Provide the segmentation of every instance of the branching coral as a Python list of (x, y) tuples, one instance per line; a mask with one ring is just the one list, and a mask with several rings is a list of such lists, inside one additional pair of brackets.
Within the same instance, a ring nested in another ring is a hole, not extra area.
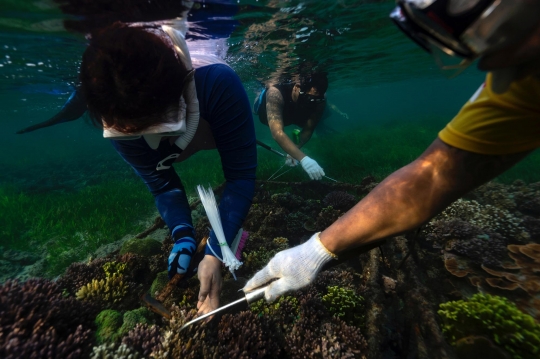
[(470, 258), (478, 265), (484, 264), (482, 265), (498, 266), (506, 257), (506, 243), (500, 234), (494, 233), (487, 235), (485, 237), (454, 241), (450, 247), (451, 251), (463, 256)]
[(294, 212), (287, 215), (286, 223), (287, 223), (286, 227), (288, 232), (293, 234), (305, 232), (304, 223), (311, 218), (307, 215), (301, 212)]
[(122, 300), (127, 293), (128, 288), (122, 276), (115, 273), (112, 277), (107, 277), (101, 280), (93, 279), (92, 282), (79, 289), (76, 294), (77, 299), (81, 300), (101, 302), (112, 303), (116, 303)]
[(140, 354), (136, 351), (130, 348), (124, 344), (119, 345), (114, 343), (104, 344), (93, 348), (93, 353), (90, 359), (140, 359)]
[(322, 202), (325, 207), (331, 206), (335, 209), (345, 212), (352, 208), (357, 202), (356, 197), (344, 191), (332, 191), (325, 196)]
[(127, 293), (128, 289), (128, 285), (124, 278), (123, 273), (127, 266), (126, 263), (108, 262), (103, 265), (103, 270), (105, 273), (105, 279), (98, 280), (94, 279), (89, 283), (79, 289), (76, 294), (77, 299), (99, 302), (110, 303), (116, 303), (122, 300)]
[(342, 213), (342, 212), (338, 210), (333, 208), (331, 205), (322, 209), (314, 220), (309, 220), (305, 222), (304, 226), (306, 230), (313, 231), (321, 231), (329, 226), (337, 220)]
[(327, 270), (322, 272), (318, 275), (314, 284), (315, 288), (320, 292), (327, 292), (327, 287), (336, 285), (342, 288), (347, 289), (352, 289), (355, 287), (354, 278), (350, 271), (344, 270)]
[(299, 196), (287, 192), (283, 193), (278, 193), (271, 196), (271, 201), (276, 204), (282, 207), (290, 210), (294, 210), (302, 207), (304, 203), (304, 199)]
[(442, 330), (453, 345), (460, 339), (472, 335), (482, 335), (491, 339), (497, 344), (503, 346), (515, 359), (530, 359), (537, 358), (540, 353), (540, 325), (536, 323), (532, 317), (521, 312), (513, 303), (502, 297), (480, 294), (476, 294), (468, 301), (454, 301), (441, 304), (438, 312), (442, 319)]
[(96, 308), (92, 305), (86, 305), (72, 298), (65, 298), (60, 287), (56, 284), (43, 279), (31, 279), (21, 285), (17, 282), (9, 281), (0, 286), (0, 357), (8, 359), (29, 358), (78, 358), (86, 356), (90, 353), (93, 342), (93, 336), (90, 331), (94, 328), (93, 319), (96, 313)]
[(205, 324), (203, 323), (191, 326), (180, 332), (182, 326), (196, 315), (196, 310), (187, 311), (186, 309), (173, 306), (171, 309), (172, 318), (169, 322), (168, 326), (163, 335), (160, 348), (152, 353), (152, 356), (157, 359), (196, 358), (212, 358), (217, 357), (217, 338), (211, 335), (208, 335), (211, 331), (207, 329), (215, 327), (215, 321)]
[(225, 314), (220, 322), (218, 335), (219, 345), (219, 353), (221, 358), (276, 358), (280, 357), (281, 350), (277, 344), (277, 340), (270, 329), (270, 325), (265, 317), (258, 317), (248, 310), (235, 315)]
[(268, 303), (263, 299), (262, 299), (250, 305), (250, 310), (258, 316), (266, 316), (268, 320), (274, 323), (279, 331), (283, 333), (288, 331), (292, 325), (299, 318), (299, 302), (297, 298), (290, 296), (283, 296), (273, 303)]
[(246, 268), (258, 270), (268, 263), (269, 260), (277, 253), (288, 248), (288, 240), (283, 237), (275, 237), (269, 247), (263, 247), (258, 250), (243, 253), (243, 258)]
[(522, 220), (516, 217), (506, 210), (489, 205), (484, 206), (475, 201), (467, 201), (459, 199), (446, 208), (442, 213), (438, 215), (426, 226), (428, 229), (436, 222), (442, 220), (446, 221), (454, 219), (460, 219), (480, 228), (489, 231), (493, 231), (512, 241), (521, 242), (528, 239), (530, 237), (521, 224)]
[(363, 315), (364, 308), (363, 304), (364, 302), (364, 298), (356, 294), (353, 290), (342, 288), (338, 286), (330, 286), (326, 295), (322, 296), (322, 301), (330, 312), (335, 316), (344, 320), (350, 324), (359, 326), (363, 325), (364, 319), (364, 313)]
[(322, 303), (316, 298), (308, 294), (301, 302), (301, 309), (300, 318), (295, 324), (293, 328), (286, 338), (286, 351), (289, 356), (293, 358), (365, 358), (367, 343), (358, 328), (348, 325), (338, 318), (329, 318)]
[(122, 343), (132, 348), (141, 354), (145, 358), (149, 357), (151, 353), (156, 352), (161, 350), (161, 341), (162, 339), (160, 331), (158, 327), (154, 325), (149, 327), (147, 324), (138, 324), (122, 339)]
[(82, 287), (88, 283), (89, 279), (95, 279), (99, 280), (105, 278), (105, 274), (102, 268), (105, 263), (111, 259), (99, 258), (87, 263), (74, 263), (70, 265), (56, 283), (62, 288), (66, 290), (68, 294), (73, 295)]

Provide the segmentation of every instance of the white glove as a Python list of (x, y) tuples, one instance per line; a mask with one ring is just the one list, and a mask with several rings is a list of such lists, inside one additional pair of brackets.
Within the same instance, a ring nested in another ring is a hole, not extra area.
[(303, 168), (308, 174), (312, 180), (320, 180), (325, 174), (323, 170), (318, 164), (316, 161), (307, 156), (305, 156), (300, 162)]
[(285, 166), (286, 165), (290, 167), (294, 167), (298, 165), (299, 163), (300, 162), (289, 155), (288, 154), (285, 162)]
[(279, 278), (268, 286), (265, 292), (265, 299), (270, 302), (275, 300), (279, 296), (287, 292), (301, 288), (312, 283), (318, 273), (324, 264), (337, 257), (325, 248), (319, 238), (319, 233), (316, 233), (306, 242), (298, 246), (277, 253), (270, 261), (267, 266), (255, 274), (253, 278), (249, 280), (243, 290), (247, 292), (262, 286), (274, 279)]

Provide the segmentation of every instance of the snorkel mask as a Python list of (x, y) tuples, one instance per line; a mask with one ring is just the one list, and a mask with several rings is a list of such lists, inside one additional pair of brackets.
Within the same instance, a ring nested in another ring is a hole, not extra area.
[[(444, 70), (453, 70), (455, 76), (465, 69), (475, 60), (485, 54), (494, 52), (527, 36), (538, 23), (540, 11), (540, 1), (536, 0), (397, 0), (397, 7), (391, 12), (390, 17), (401, 30), (425, 50), (432, 54), (440, 68)], [(457, 63), (449, 64), (445, 61), (450, 58), (456, 59)]]

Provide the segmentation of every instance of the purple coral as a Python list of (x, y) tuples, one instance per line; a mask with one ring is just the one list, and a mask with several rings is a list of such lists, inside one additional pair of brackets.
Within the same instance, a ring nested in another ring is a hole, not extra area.
[(149, 357), (151, 353), (152, 353), (161, 349), (161, 334), (159, 328), (155, 325), (150, 327), (146, 324), (142, 324), (138, 323), (122, 340), (122, 343), (127, 345), (135, 350), (141, 354), (145, 357)]
[(332, 191), (325, 196), (322, 202), (325, 207), (331, 206), (335, 209), (345, 212), (352, 208), (357, 202), (357, 201), (355, 196), (344, 191)]
[(33, 279), (21, 284), (16, 281), (8, 281), (0, 287), (0, 358), (79, 358), (89, 355), (94, 341), (91, 331), (94, 325), (93, 320), (97, 313), (95, 307), (72, 298), (65, 298), (62, 294), (60, 287), (56, 284), (44, 279)]
[(365, 339), (358, 328), (348, 325), (339, 319), (331, 317), (320, 300), (309, 293), (301, 300), (301, 311), (300, 318), (295, 324), (292, 330), (286, 337), (286, 350), (288, 355), (293, 358), (365, 358), (365, 353), (367, 353), (367, 343)]
[(426, 237), (427, 240), (441, 244), (448, 240), (453, 239), (464, 240), (473, 238), (483, 232), (478, 227), (473, 225), (466, 221), (459, 219), (452, 219), (450, 220), (440, 220), (433, 223)]
[(72, 263), (66, 270), (64, 274), (57, 282), (58, 286), (64, 290), (65, 289), (70, 295), (74, 295), (80, 288), (95, 279), (99, 280), (105, 278), (105, 274), (102, 268), (105, 263), (111, 260), (110, 258), (98, 258), (89, 263)]
[(218, 339), (220, 344), (219, 349), (220, 357), (225, 358), (275, 358), (280, 357), (281, 350), (273, 333), (267, 320), (264, 316), (258, 317), (250, 311), (245, 311), (235, 315), (224, 315), (219, 325)]
[(495, 266), (499, 266), (501, 262), (505, 258), (507, 251), (506, 247), (507, 243), (501, 235), (496, 233), (491, 233), (485, 237), (456, 241), (452, 247), (452, 251), (460, 255), (470, 258), (479, 265)]

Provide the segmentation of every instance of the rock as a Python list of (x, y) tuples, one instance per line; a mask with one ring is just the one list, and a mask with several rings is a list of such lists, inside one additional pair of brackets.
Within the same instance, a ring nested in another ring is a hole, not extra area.
[(29, 265), (34, 263), (41, 258), (39, 255), (28, 252), (21, 251), (10, 249), (4, 251), (3, 258), (11, 262), (15, 262), (23, 266)]
[(147, 238), (143, 239), (132, 238), (124, 242), (120, 250), (120, 255), (128, 253), (132, 253), (147, 257), (155, 255), (161, 254), (161, 243), (158, 241), (151, 238)]

